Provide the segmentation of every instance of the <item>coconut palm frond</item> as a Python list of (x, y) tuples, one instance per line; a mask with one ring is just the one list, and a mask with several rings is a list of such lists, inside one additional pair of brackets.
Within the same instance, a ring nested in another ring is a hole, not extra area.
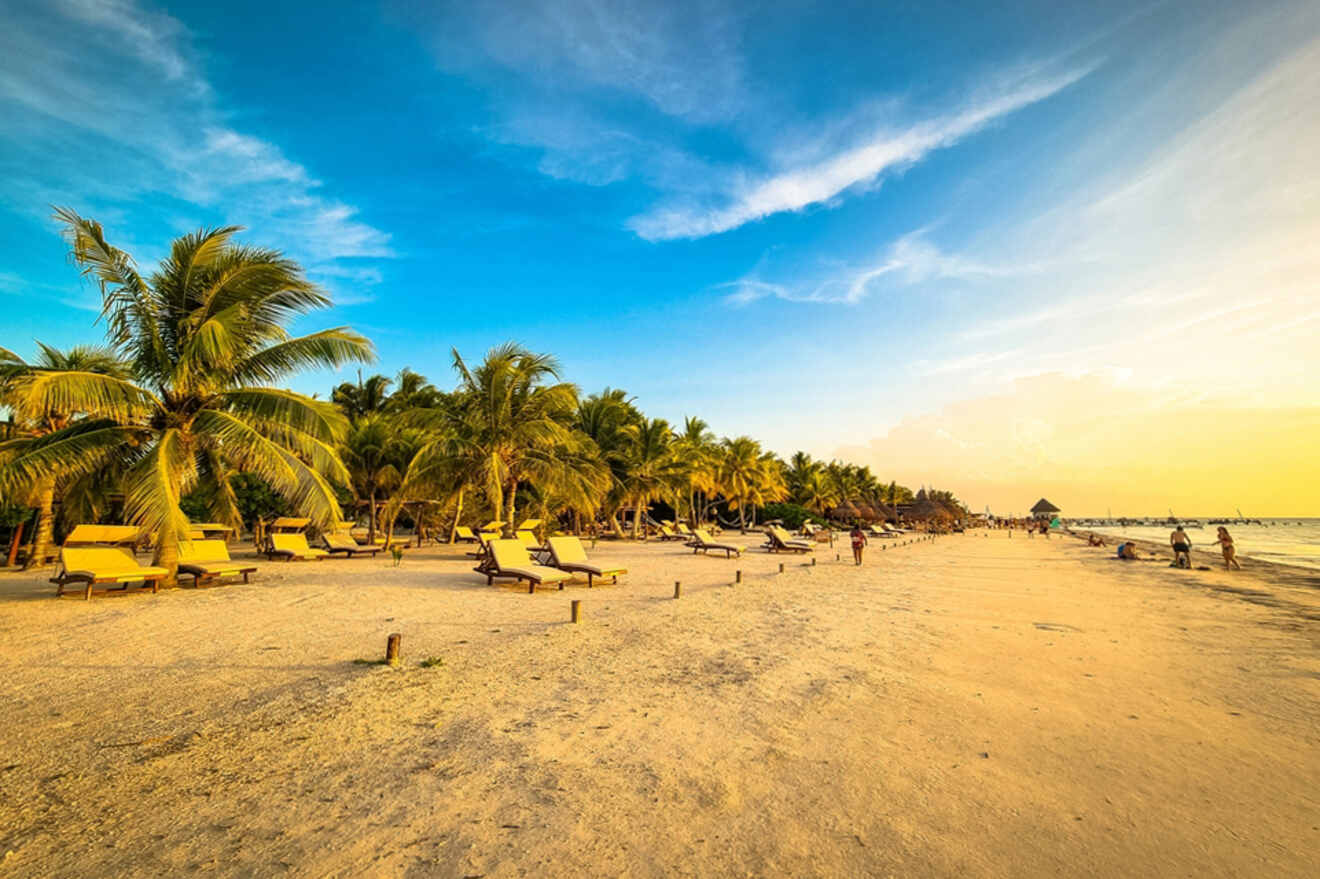
[(161, 432), (157, 440), (141, 459), (126, 473), (124, 481), (125, 501), (125, 519), (159, 536), (159, 543), (177, 543), (178, 539), (188, 533), (188, 520), (179, 506), (179, 500), (196, 477), (195, 465), (186, 451), (179, 430), (171, 428)]
[(159, 408), (159, 401), (151, 394), (129, 381), (100, 373), (56, 370), (31, 370), (10, 382), (7, 393), (8, 403), (20, 417), (41, 417), (51, 413), (81, 413), (127, 420), (143, 418)]
[(243, 388), (230, 390), (219, 395), (217, 402), (218, 407), (242, 417), (280, 422), (295, 430), (325, 442), (341, 440), (348, 429), (348, 421), (340, 410), (331, 403), (315, 400), (291, 391), (272, 388)]
[(10, 485), (29, 484), (48, 479), (69, 479), (93, 472), (117, 456), (128, 454), (138, 445), (142, 435), (139, 429), (107, 419), (98, 419), (78, 422), (62, 430), (36, 437), (22, 437), (0, 443), (0, 481)]
[(271, 382), (303, 369), (312, 368), (338, 367), (353, 362), (368, 363), (375, 359), (374, 347), (366, 338), (344, 327), (338, 327), (286, 340), (253, 353), (235, 366), (235, 378), (239, 384), (257, 384)]

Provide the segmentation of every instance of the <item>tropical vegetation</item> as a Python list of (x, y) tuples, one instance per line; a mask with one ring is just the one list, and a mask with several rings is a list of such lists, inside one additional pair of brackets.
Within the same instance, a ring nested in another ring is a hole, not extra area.
[(62, 209), (56, 215), (68, 233), (72, 260), (101, 290), (105, 343), (61, 351), (43, 344), (31, 362), (0, 347), (0, 403), (10, 414), (0, 446), (0, 511), (5, 521), (33, 520), (27, 559), (37, 565), (49, 556), (58, 533), (77, 521), (122, 521), (141, 525), (154, 539), (156, 563), (173, 569), (190, 523), (200, 517), (238, 527), (290, 513), (308, 517), (321, 529), (364, 519), (371, 538), (403, 522), (434, 535), (491, 519), (511, 530), (524, 518), (542, 519), (558, 527), (643, 537), (649, 521), (661, 517), (742, 527), (775, 518), (796, 527), (808, 519), (894, 518), (898, 507), (920, 502), (956, 515), (965, 511), (948, 492), (912, 491), (852, 463), (817, 460), (801, 451), (784, 461), (749, 436), (718, 437), (700, 417), (688, 416), (678, 425), (645, 414), (625, 391), (613, 387), (585, 395), (564, 377), (558, 360), (511, 343), (496, 346), (473, 364), (453, 350), (454, 386), (445, 391), (411, 370), (341, 382), (325, 402), (278, 386), (298, 373), (372, 361), (370, 341), (343, 326), (295, 336), (287, 330), (292, 321), (331, 303), (295, 262), (276, 251), (238, 243), (236, 227), (203, 230), (174, 240), (167, 258), (150, 274), (140, 273), (130, 255), (110, 244), (100, 224)]

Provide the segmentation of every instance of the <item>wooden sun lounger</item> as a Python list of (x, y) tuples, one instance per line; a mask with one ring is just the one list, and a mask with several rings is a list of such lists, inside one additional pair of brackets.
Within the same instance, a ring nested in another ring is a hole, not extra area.
[(301, 560), (319, 560), (329, 556), (326, 551), (310, 547), (304, 534), (300, 532), (292, 533), (273, 533), (269, 535), (269, 544), (265, 552), (268, 558), (283, 557), (286, 561)]
[(193, 575), (193, 588), (203, 588), (208, 585), (219, 585), (218, 581), (225, 577), (242, 575), (242, 583), (249, 583), (249, 575), (257, 570), (256, 566), (234, 562), (230, 557), (226, 543), (221, 539), (205, 539), (181, 542), (179, 549), (179, 573)]
[(722, 551), (726, 552), (726, 558), (736, 555), (740, 556), (742, 552), (746, 550), (746, 546), (719, 543), (713, 540), (705, 529), (694, 529), (694, 540), (686, 545), (693, 547), (695, 554), (699, 552)]
[(338, 553), (342, 553), (349, 558), (362, 554), (373, 556), (385, 547), (382, 545), (363, 545), (358, 543), (349, 532), (332, 532), (321, 535), (329, 556)]
[(768, 540), (764, 547), (770, 552), (790, 551), (795, 552), (814, 552), (814, 546), (806, 541), (792, 538), (785, 529), (775, 526), (769, 526), (766, 532)]
[(536, 563), (523, 543), (516, 539), (496, 539), (489, 541), (489, 554), (474, 570), (486, 576), (488, 586), (497, 578), (508, 578), (528, 581), (528, 594), (534, 593), (536, 585), (559, 584), (561, 589), (563, 582), (571, 579), (571, 573)]
[(675, 540), (685, 540), (685, 536), (677, 532), (670, 525), (662, 524), (658, 529), (659, 536), (662, 541)]
[[(49, 581), (58, 586), (57, 597), (63, 597), (69, 584), (83, 584), (82, 592), (84, 599), (89, 600), (94, 595), (121, 595), (149, 591), (155, 594), (159, 589), (159, 582), (170, 574), (166, 568), (139, 565), (128, 548), (113, 546), (95, 546), (73, 547), (66, 546), (61, 550), (59, 573)], [(107, 584), (120, 584), (113, 588)], [(133, 587), (134, 582), (142, 585)]]
[(617, 583), (617, 576), (628, 573), (625, 568), (607, 568), (591, 563), (581, 542), (577, 537), (564, 536), (548, 538), (548, 547), (553, 567), (572, 573), (587, 573), (589, 588), (593, 587), (595, 577), (610, 578), (612, 583)]
[(454, 538), (455, 542), (464, 542), (479, 543), (480, 541), (476, 533), (475, 534), (470, 526), (456, 526), (454, 534)]

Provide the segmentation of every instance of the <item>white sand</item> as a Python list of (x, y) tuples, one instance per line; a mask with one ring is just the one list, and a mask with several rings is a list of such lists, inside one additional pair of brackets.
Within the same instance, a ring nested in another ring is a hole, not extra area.
[[(411, 553), (397, 570), (388, 559), (263, 564), (252, 585), (87, 601), (52, 598), (54, 588), (34, 576), (0, 573), (0, 876), (214, 875), (377, 876), (1076, 876), (1311, 876), (1320, 874), (1320, 591), (1286, 572), (1173, 571), (1158, 563), (1120, 563), (1075, 541), (992, 534), (877, 551), (858, 570), (822, 548), (819, 567), (753, 550), (742, 561), (695, 557), (673, 544), (602, 544), (592, 554), (633, 570), (619, 587), (526, 593), (513, 585), (490, 587), (447, 547)], [(353, 665), (380, 657), (389, 632), (403, 632), (404, 668)], [(569, 625), (569, 598), (585, 598), (585, 621)]]

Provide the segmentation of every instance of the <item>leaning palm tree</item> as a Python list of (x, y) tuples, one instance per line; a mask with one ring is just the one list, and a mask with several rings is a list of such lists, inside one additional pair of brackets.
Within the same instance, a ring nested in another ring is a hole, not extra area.
[(717, 471), (719, 490), (731, 509), (738, 509), (740, 530), (746, 530), (746, 509), (756, 502), (758, 491), (757, 487), (764, 475), (761, 448), (755, 440), (745, 436), (723, 440)]
[(21, 418), (57, 409), (87, 413), (85, 418), (41, 439), (10, 463), (13, 471), (30, 480), (78, 476), (112, 464), (123, 468), (124, 517), (157, 536), (155, 563), (176, 574), (179, 538), (186, 534), (187, 520), (178, 503), (182, 495), (198, 485), (209, 486), (215, 518), (237, 524), (238, 511), (224, 483), (235, 470), (258, 474), (302, 512), (326, 527), (341, 516), (332, 482), (346, 484), (349, 477), (335, 449), (347, 426), (334, 405), (269, 385), (306, 367), (332, 367), (373, 358), (367, 339), (343, 327), (292, 337), (284, 327), (290, 320), (330, 303), (322, 291), (305, 278), (299, 266), (276, 251), (240, 245), (232, 240), (239, 227), (205, 230), (176, 239), (169, 255), (150, 276), (141, 276), (130, 256), (106, 242), (101, 225), (62, 208), (56, 217), (65, 224), (75, 262), (99, 283), (109, 344), (130, 363), (133, 380), (92, 373), (37, 369), (16, 381), (10, 405)]
[[(37, 371), (98, 374), (122, 379), (127, 377), (128, 366), (108, 348), (82, 345), (61, 351), (38, 341), (39, 354), (31, 364), (5, 349), (0, 349), (0, 402), (4, 402), (8, 394), (24, 384), (19, 380)], [(54, 505), (59, 488), (54, 474), (48, 474), (20, 488), (25, 489), (37, 510), (37, 523), (30, 552), (25, 567), (29, 568), (42, 564), (50, 553), (55, 524)], [(72, 424), (82, 413), (52, 406), (14, 425), (15, 435), (0, 444), (0, 463), (19, 457), (37, 441)]]

